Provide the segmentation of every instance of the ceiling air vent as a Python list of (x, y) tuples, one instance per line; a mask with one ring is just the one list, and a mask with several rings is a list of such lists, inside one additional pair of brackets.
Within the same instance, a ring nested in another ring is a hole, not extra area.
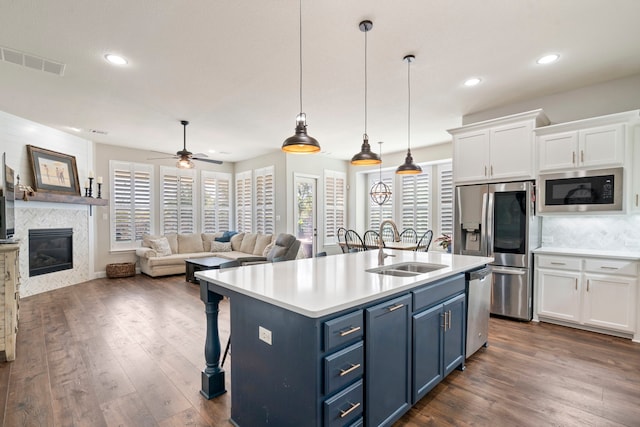
[(61, 76), (64, 74), (65, 64), (58, 62), (49, 60), (35, 55), (29, 54), (4, 47), (0, 47), (0, 59), (7, 62), (37, 70), (55, 74)]
[(89, 133), (100, 135), (108, 135), (108, 132), (103, 130), (92, 129), (88, 129)]

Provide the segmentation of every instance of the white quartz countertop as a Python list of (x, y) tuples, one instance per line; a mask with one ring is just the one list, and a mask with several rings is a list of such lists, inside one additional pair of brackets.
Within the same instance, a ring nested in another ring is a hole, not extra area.
[(312, 318), (317, 318), (402, 292), (459, 273), (477, 268), (493, 261), (491, 257), (464, 256), (433, 252), (418, 252), (386, 249), (384, 252), (395, 255), (385, 259), (385, 265), (413, 262), (419, 262), (446, 265), (442, 269), (410, 277), (399, 277), (383, 275), (365, 271), (378, 266), (377, 257), (378, 251), (374, 250), (292, 261), (254, 265), (218, 270), (210, 270), (195, 272), (197, 278), (219, 286), (272, 304)]
[(615, 250), (587, 249), (579, 249), (555, 247), (541, 247), (533, 250), (533, 252), (537, 254), (558, 255), (580, 256), (584, 256), (602, 258), (609, 258), (625, 260), (640, 260), (640, 251), (624, 250)]

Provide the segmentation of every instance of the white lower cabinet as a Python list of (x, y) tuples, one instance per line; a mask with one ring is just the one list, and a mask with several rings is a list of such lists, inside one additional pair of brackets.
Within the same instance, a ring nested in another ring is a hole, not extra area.
[(629, 260), (536, 254), (535, 261), (536, 315), (541, 320), (555, 320), (595, 328), (599, 330), (632, 333), (637, 332), (636, 327), (638, 262)]

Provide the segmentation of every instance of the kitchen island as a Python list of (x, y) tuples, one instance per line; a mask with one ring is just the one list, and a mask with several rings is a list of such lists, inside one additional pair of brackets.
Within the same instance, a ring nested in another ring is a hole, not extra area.
[(392, 250), (386, 250), (394, 257), (386, 259), (385, 271), (380, 272), (377, 250), (285, 262), (197, 272), (207, 319), (205, 351), (206, 367), (202, 373), (202, 393), (207, 399), (225, 393), (224, 372), (219, 364), (220, 348), (217, 320), (218, 303), (225, 296), (230, 297), (230, 315), (232, 359), (232, 421), (241, 427), (266, 425), (319, 426), (390, 425), (455, 368), (463, 369), (466, 316), (464, 272), (487, 265), (493, 258)]

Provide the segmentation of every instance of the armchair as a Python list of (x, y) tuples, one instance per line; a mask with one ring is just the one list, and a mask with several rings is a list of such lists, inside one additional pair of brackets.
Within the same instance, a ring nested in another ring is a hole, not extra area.
[(274, 262), (286, 261), (295, 259), (300, 248), (301, 243), (294, 235), (282, 233), (277, 236), (274, 245), (268, 253), (266, 257), (262, 257), (258, 256), (254, 257), (242, 257), (224, 264), (224, 268), (238, 266)]

